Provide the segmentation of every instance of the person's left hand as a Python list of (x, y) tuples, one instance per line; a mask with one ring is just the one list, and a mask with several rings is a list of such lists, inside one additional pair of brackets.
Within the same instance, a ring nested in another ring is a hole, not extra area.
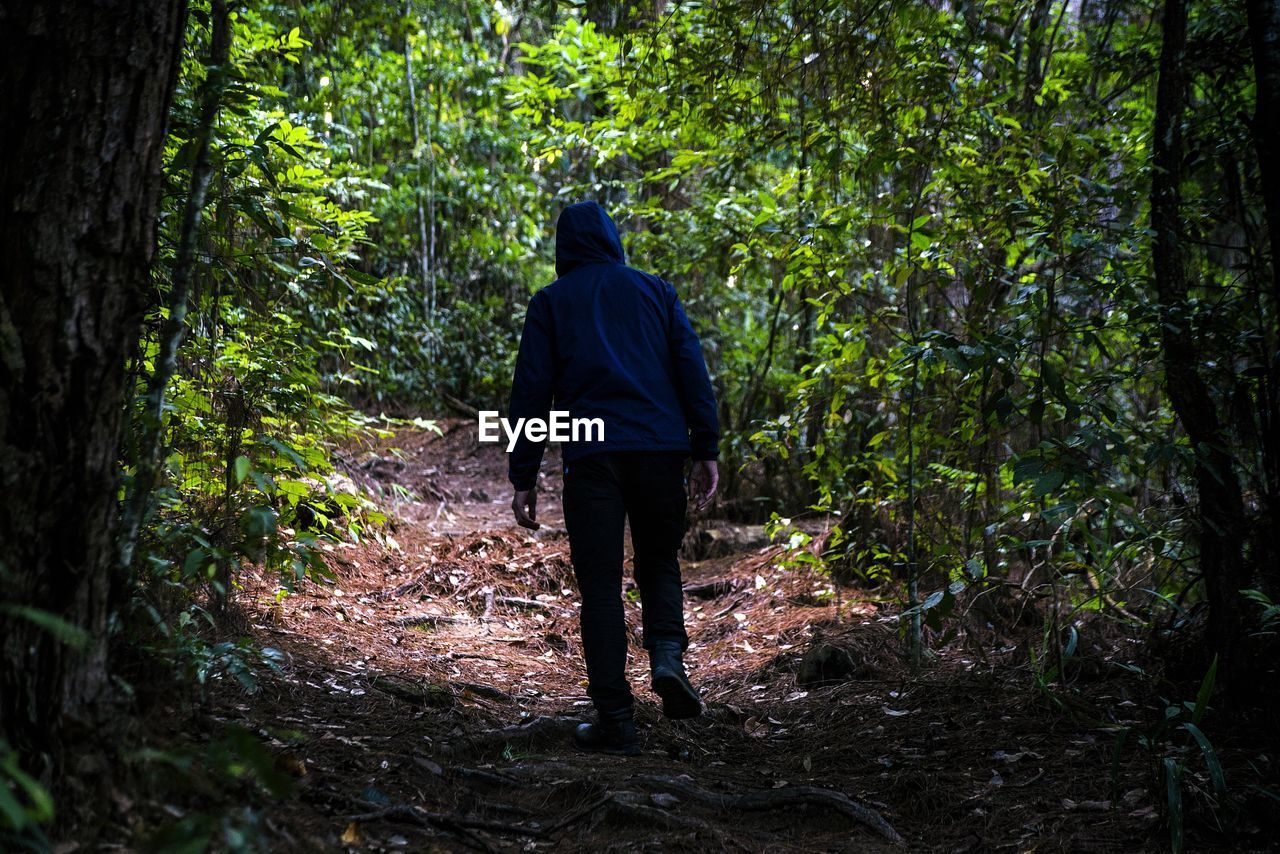
[(520, 491), (516, 491), (513, 499), (512, 506), (516, 521), (520, 526), (534, 530), (538, 530), (541, 524), (536, 521), (536, 487), (533, 489)]
[(692, 465), (688, 480), (690, 498), (695, 502), (695, 512), (700, 511), (710, 504), (711, 500), (714, 496), (718, 485), (718, 463), (714, 460), (695, 460)]

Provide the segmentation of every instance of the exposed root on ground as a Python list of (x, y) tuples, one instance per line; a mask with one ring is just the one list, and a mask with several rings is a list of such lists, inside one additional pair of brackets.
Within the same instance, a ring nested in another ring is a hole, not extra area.
[(901, 836), (876, 810), (854, 801), (839, 792), (808, 786), (793, 786), (735, 794), (714, 793), (698, 787), (690, 778), (646, 775), (634, 778), (637, 783), (668, 792), (677, 792), (697, 802), (722, 810), (754, 811), (782, 809), (803, 805), (823, 807), (835, 811), (871, 828), (890, 842), (900, 845), (905, 844)]

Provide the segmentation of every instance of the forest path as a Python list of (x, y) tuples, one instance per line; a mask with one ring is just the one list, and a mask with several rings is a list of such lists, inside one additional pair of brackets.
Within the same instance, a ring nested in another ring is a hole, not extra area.
[[(349, 455), (352, 476), (382, 490), (395, 520), (380, 540), (333, 546), (329, 556), (336, 583), (304, 585), (278, 603), (274, 577), (254, 578), (243, 595), (257, 641), (283, 651), (286, 664), (253, 698), (220, 691), (218, 718), (246, 725), (266, 738), (278, 767), (295, 778), (295, 793), (267, 813), (279, 850), (607, 850), (880, 851), (900, 848), (943, 851), (1030, 850), (1135, 850), (1145, 847), (1153, 811), (1133, 785), (1134, 769), (1122, 768), (1123, 809), (1108, 805), (1111, 740), (1047, 710), (1022, 677), (982, 675), (961, 649), (949, 650), (924, 677), (908, 681), (896, 655), (900, 647), (890, 615), (863, 592), (845, 590), (838, 622), (828, 578), (777, 566), (780, 550), (772, 546), (685, 566), (690, 676), (703, 692), (708, 713), (688, 723), (665, 720), (647, 684), (647, 658), (638, 645), (639, 605), (628, 598), (626, 610), (633, 641), (630, 667), (644, 752), (635, 759), (582, 754), (569, 745), (572, 725), (591, 716), (580, 652), (574, 588), (560, 513), (556, 459), (548, 459), (538, 510), (543, 529), (533, 534), (512, 525), (502, 449), (475, 443), (474, 422), (444, 422), (445, 435), (402, 431), (393, 443)], [(827, 686), (797, 684), (804, 674), (840, 677)]]

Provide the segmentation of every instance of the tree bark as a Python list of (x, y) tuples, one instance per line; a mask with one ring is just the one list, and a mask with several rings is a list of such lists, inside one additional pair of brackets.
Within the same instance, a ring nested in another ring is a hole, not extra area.
[(1280, 0), (1246, 0), (1248, 27), (1254, 65), (1256, 86), (1256, 103), (1253, 132), (1261, 172), (1263, 196), (1272, 258), (1271, 280), (1273, 304), (1280, 309), (1280, 264), (1276, 264), (1276, 253), (1280, 251)]
[[(1262, 181), (1262, 192), (1270, 246), (1271, 334), (1268, 339), (1274, 352), (1277, 321), (1280, 316), (1280, 210), (1280, 0), (1245, 0), (1255, 74), (1256, 98), (1253, 133)], [(1280, 360), (1271, 358), (1258, 398), (1263, 430), (1261, 442), (1263, 459), (1265, 490), (1264, 501), (1270, 532), (1280, 531)], [(1280, 587), (1280, 545), (1270, 536), (1258, 537), (1258, 549), (1266, 556), (1259, 561), (1268, 577), (1266, 585), (1274, 595)]]
[(1198, 494), (1197, 510), (1200, 530), (1200, 566), (1209, 606), (1209, 639), (1212, 649), (1220, 655), (1222, 672), (1229, 682), (1245, 663), (1240, 656), (1243, 633), (1242, 603), (1239, 592), (1248, 583), (1242, 548), (1245, 526), (1243, 503), (1234, 457), (1223, 432), (1213, 397), (1197, 366), (1206, 361), (1194, 331), (1182, 243), (1182, 225), (1180, 187), (1183, 175), (1184, 146), (1182, 121), (1187, 89), (1185, 58), (1187, 20), (1186, 0), (1165, 0), (1154, 132), (1151, 220), (1154, 233), (1153, 262), (1161, 328), (1162, 353), (1166, 392), (1195, 453), (1194, 476)]
[[(93, 3), (44, 1), (7, 5), (0, 15), (0, 124), (0, 264), (0, 565), (0, 736), (18, 748), (30, 766), (53, 770), (79, 724), (92, 726), (108, 690), (107, 636), (120, 588), (115, 559), (119, 436), (126, 392), (126, 359), (136, 344), (154, 255), (165, 124), (180, 58), (186, 4), (177, 0), (99, 0)], [(30, 617), (49, 613), (84, 632), (84, 644), (68, 646)]]

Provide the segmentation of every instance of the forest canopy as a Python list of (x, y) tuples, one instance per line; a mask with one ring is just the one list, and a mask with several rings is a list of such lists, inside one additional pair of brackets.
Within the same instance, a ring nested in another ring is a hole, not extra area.
[(1163, 840), (1182, 848), (1182, 779), (1204, 773), (1201, 813), (1221, 817), (1279, 797), (1274, 775), (1237, 797), (1226, 792), (1203, 710), (1211, 702), (1263, 728), (1274, 725), (1276, 641), (1280, 610), (1280, 306), (1280, 5), (1272, 0), (906, 0), (508, 3), (500, 1), (111, 2), (58, 11), (41, 1), (1, 13), (0, 226), (0, 580), (0, 840), (48, 843), (76, 800), (75, 746), (113, 722), (144, 714), (171, 683), (191, 695), (232, 680), (251, 692), (276, 665), (273, 646), (243, 627), (248, 578), (269, 572), (280, 594), (334, 581), (333, 544), (402, 540), (389, 500), (347, 483), (352, 451), (433, 427), (506, 407), (522, 321), (531, 295), (554, 280), (555, 216), (571, 202), (598, 200), (618, 222), (628, 261), (673, 282), (702, 342), (723, 429), (717, 525), (764, 526), (776, 569), (821, 576), (829, 599), (867, 591), (894, 620), (890, 644), (914, 679), (956, 648), (992, 667), (997, 654), (1056, 713), (1069, 713), (1078, 659), (1096, 653), (1142, 672), (1153, 718), (1191, 727), (1146, 741)]

